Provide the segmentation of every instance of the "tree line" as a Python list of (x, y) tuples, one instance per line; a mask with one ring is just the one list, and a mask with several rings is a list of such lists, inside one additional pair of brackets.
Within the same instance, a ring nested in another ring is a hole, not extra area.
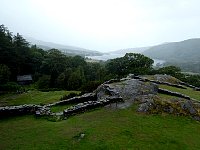
[[(22, 75), (31, 74), (33, 78), (33, 82), (38, 89), (43, 90), (57, 89), (74, 90), (80, 90), (86, 92), (92, 91), (100, 84), (109, 79), (114, 78), (120, 78), (125, 76), (130, 73), (139, 74), (149, 74), (164, 73), (168, 71), (169, 74), (175, 71), (176, 76), (180, 70), (176, 68), (167, 68), (163, 70), (157, 70), (153, 69), (153, 60), (141, 54), (128, 53), (123, 57), (109, 60), (105, 62), (101, 62), (97, 63), (86, 62), (84, 58), (80, 56), (69, 56), (56, 49), (51, 49), (46, 51), (40, 48), (35, 45), (31, 45), (20, 34), (14, 35), (4, 25), (0, 25), (0, 90), (2, 90), (6, 87), (15, 84), (18, 75)], [(171, 69), (174, 71), (169, 71)]]

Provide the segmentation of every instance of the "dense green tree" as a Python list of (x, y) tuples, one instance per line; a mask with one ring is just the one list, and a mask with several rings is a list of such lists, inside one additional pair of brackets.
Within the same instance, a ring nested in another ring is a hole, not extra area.
[(41, 76), (37, 82), (37, 88), (40, 89), (49, 89), (50, 85), (50, 76), (48, 75), (43, 75), (42, 78)]
[(51, 76), (50, 83), (50, 87), (54, 87), (56, 83), (56, 80), (59, 75), (59, 74), (63, 72), (67, 66), (66, 56), (59, 51), (60, 50), (54, 49), (52, 49), (47, 52), (47, 53), (44, 57), (44, 59), (42, 63), (41, 69), (40, 69), (42, 74), (46, 74)]
[(80, 88), (81, 84), (80, 86), (81, 77), (80, 74), (79, 74), (75, 72), (73, 72), (70, 77), (68, 81), (68, 88), (69, 86), (71, 90), (78, 90), (76, 89)]
[(29, 47), (29, 43), (26, 41), (27, 40), (23, 38), (22, 35), (21, 36), (18, 32), (17, 35), (13, 37), (13, 43), (16, 48), (25, 48)]
[(45, 51), (41, 49), (37, 48), (37, 46), (32, 46), (30, 49), (30, 53), (29, 58), (30, 56), (29, 61), (30, 59), (29, 63), (31, 68), (31, 73), (33, 74), (40, 71), (40, 68), (42, 64), (42, 62), (44, 59)]
[(77, 90), (81, 88), (81, 87), (85, 82), (85, 78), (84, 74), (83, 69), (80, 65), (70, 76), (68, 80), (68, 87), (70, 87), (72, 91), (73, 90)]
[(127, 53), (124, 57), (113, 59), (108, 61), (107, 65), (106, 63), (106, 68), (109, 73), (114, 75), (118, 75), (116, 76), (121, 77), (130, 73), (139, 74), (147, 74), (150, 70), (152, 66), (154, 61), (151, 59), (141, 54), (131, 53)]
[(13, 37), (11, 32), (3, 25), (0, 25), (0, 64), (4, 64), (7, 65), (10, 69), (11, 73), (11, 77), (13, 80), (16, 79), (17, 69), (16, 70), (17, 66), (17, 57), (16, 52), (14, 48), (14, 46), (12, 42), (13, 41), (12, 38)]
[(166, 74), (171, 75), (175, 77), (181, 72), (181, 69), (179, 67), (173, 66), (168, 66), (161, 68), (157, 70), (157, 73), (162, 74)]
[(83, 93), (87, 93), (92, 92), (96, 89), (97, 89), (97, 87), (103, 82), (97, 81), (90, 81), (86, 83), (81, 86), (81, 90)]
[(9, 80), (10, 75), (10, 71), (8, 67), (6, 65), (2, 64), (0, 64), (0, 84), (4, 84), (8, 82)]
[(183, 78), (183, 82), (184, 81), (195, 86), (200, 87), (200, 75), (186, 75), (184, 80)]
[(87, 63), (87, 68), (86, 66), (85, 72), (86, 80), (88, 81), (92, 81), (99, 80), (97, 81), (101, 80), (102, 76), (101, 78), (101, 73), (103, 73), (102, 66), (101, 67), (100, 63)]
[(65, 77), (64, 80), (63, 85), (64, 89), (70, 90), (70, 88), (69, 83), (68, 85), (69, 79), (70, 77), (73, 72), (71, 68), (66, 68), (66, 70), (64, 72)]
[(33, 61), (31, 60), (35, 58), (33, 57), (30, 49), (29, 44), (21, 35), (17, 33), (17, 35), (13, 37), (13, 43), (14, 49), (16, 53), (17, 57), (16, 61), (17, 67), (17, 73), (18, 75), (29, 74), (33, 73), (32, 67)]
[(56, 86), (59, 88), (64, 89), (65, 88), (64, 83), (65, 85), (65, 74), (63, 73), (61, 73), (56, 80)]
[(62, 73), (65, 69), (67, 64), (66, 60), (66, 56), (59, 51), (60, 50), (54, 49), (50, 49), (52, 50), (47, 51), (46, 55), (44, 56), (44, 60), (43, 60), (41, 68), (42, 72), (43, 73), (47, 74), (51, 74), (53, 72)]
[(76, 55), (78, 56), (71, 57), (71, 61), (70, 59), (68, 65), (70, 66), (68, 67), (75, 68), (76, 68), (80, 66), (86, 66), (87, 63), (86, 62), (83, 57)]
[(12, 47), (12, 34), (8, 29), (8, 28), (3, 25), (0, 25), (0, 41), (1, 39), (0, 46), (2, 50), (4, 48), (8, 48)]

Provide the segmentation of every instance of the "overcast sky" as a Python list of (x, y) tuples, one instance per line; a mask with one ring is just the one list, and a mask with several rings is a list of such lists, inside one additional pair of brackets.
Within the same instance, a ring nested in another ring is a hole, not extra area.
[(9, 30), (15, 33), (18, 32), (23, 35), (41, 40), (85, 48), (102, 51), (111, 51), (126, 48), (147, 46), (174, 41), (179, 41), (191, 38), (200, 38), (200, 0), (0, 0), (0, 24), (3, 24), (9, 28)]

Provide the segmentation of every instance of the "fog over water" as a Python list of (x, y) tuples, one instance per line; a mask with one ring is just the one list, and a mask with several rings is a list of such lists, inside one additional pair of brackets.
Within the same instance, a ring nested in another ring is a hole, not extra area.
[[(106, 53), (108, 54), (104, 54), (101, 56), (87, 56), (85, 57), (90, 58), (96, 60), (101, 60), (105, 61), (109, 59), (113, 59), (121, 57), (122, 57), (126, 54), (122, 54), (110, 53)], [(166, 62), (167, 61), (156, 59), (152, 59), (154, 60), (154, 65), (153, 63), (154, 67), (156, 64), (162, 64)]]
[(105, 54), (104, 54), (100, 56), (86, 56), (86, 57), (96, 60), (101, 60), (105, 61), (109, 59), (114, 59), (115, 58), (122, 57), (125, 55), (123, 54), (109, 53)]

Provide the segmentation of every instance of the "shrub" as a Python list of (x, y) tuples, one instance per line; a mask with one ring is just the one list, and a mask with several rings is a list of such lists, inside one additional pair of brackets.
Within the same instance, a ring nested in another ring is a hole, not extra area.
[(0, 64), (0, 84), (6, 84), (9, 80), (10, 74), (10, 70), (6, 65), (2, 64)]
[(24, 88), (16, 83), (14, 82), (8, 82), (8, 83), (0, 85), (0, 91), (16, 92), (18, 92), (16, 91), (20, 92), (24, 91)]
[(55, 91), (60, 91), (62, 89), (56, 88), (48, 88), (44, 89), (40, 89), (38, 90), (44, 92)]
[(36, 87), (40, 90), (44, 90), (49, 89), (50, 81), (50, 76), (46, 75), (42, 75), (44, 76), (40, 77), (36, 84)]
[(84, 93), (94, 92), (93, 91), (102, 83), (99, 81), (91, 81), (86, 83), (81, 87), (81, 91)]

